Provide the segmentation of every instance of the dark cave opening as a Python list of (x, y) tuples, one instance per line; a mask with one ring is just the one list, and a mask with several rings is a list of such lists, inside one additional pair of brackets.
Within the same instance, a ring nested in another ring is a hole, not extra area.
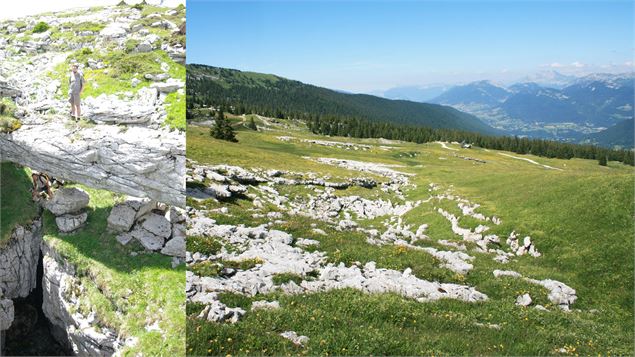
[(53, 335), (54, 327), (44, 314), (42, 309), (43, 301), (43, 288), (42, 284), (43, 272), (43, 258), (40, 251), (37, 270), (37, 282), (36, 287), (26, 298), (13, 299), (14, 307), (14, 320), (10, 328), (6, 330), (3, 349), (3, 354), (9, 356), (68, 356), (73, 355), (73, 351), (69, 347), (59, 343)]

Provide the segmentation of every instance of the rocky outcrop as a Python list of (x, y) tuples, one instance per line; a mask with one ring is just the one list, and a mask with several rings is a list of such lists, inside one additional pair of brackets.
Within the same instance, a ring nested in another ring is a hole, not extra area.
[(110, 356), (124, 346), (124, 342), (120, 340), (116, 331), (104, 326), (99, 326), (94, 311), (85, 316), (80, 307), (80, 300), (85, 291), (76, 275), (75, 268), (66, 261), (56, 252), (54, 247), (49, 246), (46, 242), (42, 242), (43, 266), (43, 312), (54, 327), (53, 331), (56, 338), (59, 342), (70, 347), (77, 356)]
[(174, 207), (167, 207), (152, 200), (129, 197), (126, 201), (116, 204), (113, 208), (108, 218), (108, 229), (118, 234), (117, 241), (124, 245), (135, 239), (146, 249), (152, 251), (159, 251), (165, 255), (183, 258), (185, 254), (185, 222), (186, 218), (185, 214), (181, 209)]
[(10, 299), (27, 297), (37, 284), (37, 268), (40, 251), (40, 244), (42, 240), (42, 223), (41, 219), (37, 219), (30, 224), (17, 226), (13, 231), (9, 239), (6, 243), (0, 250), (0, 289), (3, 293), (4, 297)]
[(55, 177), (84, 184), (91, 187), (142, 197), (148, 197), (158, 201), (181, 207), (185, 205), (185, 151), (183, 134), (166, 130), (154, 130), (142, 127), (130, 127), (125, 130), (115, 126), (105, 125), (89, 128), (71, 128), (60, 122), (53, 122), (34, 125), (24, 125), (21, 129), (10, 134), (0, 134), (0, 156), (5, 160), (12, 161), (36, 170), (49, 173)]

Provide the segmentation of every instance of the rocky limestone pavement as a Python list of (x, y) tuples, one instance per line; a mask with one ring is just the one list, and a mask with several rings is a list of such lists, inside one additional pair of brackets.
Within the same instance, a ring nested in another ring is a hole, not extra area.
[(0, 290), (6, 299), (22, 298), (27, 297), (37, 284), (37, 269), (40, 251), (40, 246), (42, 239), (42, 222), (39, 218), (27, 225), (19, 225), (13, 231), (8, 241), (0, 249)]
[[(204, 217), (204, 213), (191, 209), (192, 213), (190, 217), (191, 227), (187, 232), (191, 235), (201, 235), (215, 237), (233, 246), (231, 252), (223, 249), (216, 255), (208, 257), (196, 252), (187, 252), (186, 261), (189, 265), (204, 262), (241, 261), (258, 261), (251, 269), (228, 272), (220, 277), (197, 276), (188, 270), (187, 277), (188, 300), (196, 302), (206, 302), (211, 306), (217, 306), (217, 293), (229, 292), (253, 296), (278, 291), (289, 294), (312, 293), (352, 287), (367, 293), (393, 292), (423, 302), (446, 298), (457, 299), (472, 302), (487, 300), (487, 296), (468, 286), (431, 282), (417, 278), (407, 268), (404, 272), (388, 269), (376, 268), (374, 261), (361, 266), (353, 265), (348, 267), (343, 264), (326, 264), (326, 253), (317, 251), (307, 252), (293, 244), (294, 240), (290, 234), (282, 231), (270, 229), (265, 225), (254, 227), (223, 225), (217, 225), (214, 220)], [(291, 281), (277, 286), (273, 281), (273, 276), (282, 273), (291, 273), (303, 277), (303, 281), (298, 285)], [(318, 277), (308, 279), (308, 274)], [(206, 312), (208, 320), (210, 310)]]
[(54, 248), (43, 242), (41, 246), (43, 257), (43, 303), (42, 308), (45, 315), (53, 326), (52, 333), (59, 342), (71, 348), (76, 356), (111, 356), (121, 349), (125, 344), (119, 337), (119, 333), (104, 326), (99, 326), (98, 317), (92, 312), (88, 315), (84, 315), (80, 306), (84, 290), (76, 276), (75, 269), (61, 258)]
[[(548, 298), (550, 301), (564, 311), (570, 311), (570, 307), (577, 299), (576, 290), (561, 282), (555, 280), (549, 279), (538, 280), (522, 276), (520, 273), (509, 270), (504, 271), (500, 270), (494, 270), (493, 273), (496, 278), (507, 276), (522, 279), (530, 283), (542, 286), (549, 291)], [(544, 307), (539, 308), (543, 311)]]
[(113, 191), (139, 197), (148, 197), (158, 201), (181, 207), (185, 205), (185, 152), (183, 135), (176, 132), (138, 127), (130, 127), (123, 131), (115, 126), (101, 126), (86, 128), (70, 128), (60, 122), (51, 122), (46, 124), (26, 125), (11, 134), (0, 134), (0, 153), (4, 160), (15, 162), (39, 171), (48, 173), (57, 178), (84, 184), (91, 187)]

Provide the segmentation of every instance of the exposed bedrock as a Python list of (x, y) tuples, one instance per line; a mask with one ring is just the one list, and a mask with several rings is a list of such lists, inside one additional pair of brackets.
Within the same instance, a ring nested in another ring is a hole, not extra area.
[(45, 241), (41, 246), (43, 257), (43, 276), (42, 280), (43, 292), (43, 303), (42, 310), (52, 325), (52, 331), (56, 339), (61, 343), (70, 347), (75, 355), (84, 356), (111, 356), (124, 346), (124, 342), (120, 338), (117, 332), (105, 326), (99, 326), (99, 319), (92, 311), (86, 316), (80, 308), (80, 298), (85, 293), (84, 289), (76, 275), (75, 268), (57, 254), (54, 247), (49, 246)]
[(3, 297), (7, 299), (23, 298), (28, 296), (31, 291), (36, 287), (37, 281), (37, 267), (40, 250), (40, 244), (42, 240), (42, 223), (40, 219), (36, 219), (31, 224), (17, 226), (13, 231), (9, 239), (4, 246), (0, 248), (0, 289), (3, 293)]
[(117, 126), (105, 125), (76, 129), (70, 128), (61, 122), (52, 122), (24, 125), (21, 129), (9, 134), (0, 134), (0, 156), (3, 161), (12, 161), (39, 171), (47, 172), (54, 177), (76, 182), (95, 188), (108, 190), (138, 197), (146, 197), (180, 207), (185, 206), (185, 145), (183, 135), (165, 129), (157, 130), (144, 127), (129, 127), (123, 129)]

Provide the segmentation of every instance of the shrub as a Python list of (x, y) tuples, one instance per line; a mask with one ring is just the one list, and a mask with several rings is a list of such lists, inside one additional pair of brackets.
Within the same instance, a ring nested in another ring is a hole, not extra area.
[(5, 133), (9, 133), (14, 131), (20, 128), (21, 126), (21, 122), (17, 119), (9, 117), (0, 117), (0, 132)]
[(33, 33), (41, 33), (46, 31), (50, 28), (48, 24), (44, 22), (39, 22), (34, 26), (33, 31)]
[(218, 240), (208, 237), (192, 236), (187, 238), (186, 245), (187, 251), (194, 253), (194, 252), (198, 252), (202, 254), (209, 255), (217, 254), (222, 248), (222, 244)]
[(299, 285), (302, 281), (303, 279), (300, 275), (292, 273), (278, 273), (280, 274), (275, 274), (272, 278), (273, 282), (275, 285), (279, 285), (292, 281), (297, 284)]
[(131, 7), (134, 9), (136, 9), (141, 11), (142, 10), (144, 5), (140, 3), (138, 4), (136, 4)]
[(7, 105), (4, 103), (0, 103), (0, 115), (4, 115), (7, 108)]

